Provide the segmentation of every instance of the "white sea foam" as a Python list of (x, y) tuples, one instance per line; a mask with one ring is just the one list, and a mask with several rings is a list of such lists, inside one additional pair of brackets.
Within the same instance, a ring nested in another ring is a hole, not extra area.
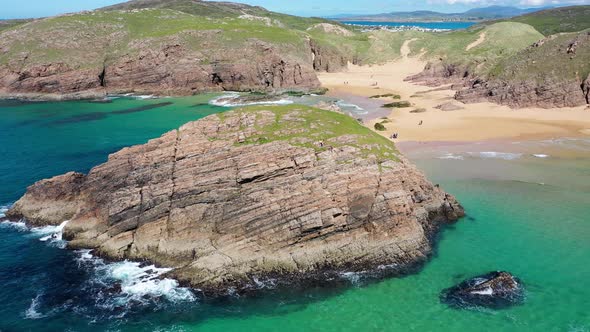
[(340, 273), (340, 275), (342, 278), (347, 280), (353, 285), (357, 286), (360, 284), (363, 274), (363, 272), (344, 272)]
[(4, 227), (11, 228), (15, 230), (25, 232), (23, 231), (28, 231), (28, 228), (24, 222), (18, 222), (6, 221), (2, 221), (4, 222), (0, 222), (0, 225)]
[(132, 300), (139, 303), (146, 303), (153, 298), (164, 298), (173, 302), (191, 302), (196, 300), (196, 297), (190, 289), (179, 286), (178, 281), (168, 278), (161, 277), (172, 269), (165, 268), (158, 268), (153, 265), (143, 266), (139, 263), (135, 262), (125, 261), (113, 263), (105, 263), (102, 259), (94, 257), (90, 251), (79, 251), (79, 264), (92, 264), (95, 271), (95, 282), (104, 285), (109, 285), (120, 284), (120, 294), (113, 294), (113, 300), (115, 305), (123, 305)]
[[(14, 221), (5, 220), (5, 221), (0, 222), (0, 226), (13, 229), (19, 231), (28, 231), (28, 227), (26, 225), (23, 221), (14, 222)], [(12, 205), (1, 205), (0, 208), (0, 218), (4, 218), (6, 213)]]
[(39, 319), (44, 317), (46, 316), (39, 312), (40, 307), (41, 303), (41, 299), (42, 293), (38, 293), (36, 297), (31, 300), (31, 303), (29, 307), (25, 312), (24, 314), (26, 319)]
[(156, 99), (157, 97), (153, 95), (132, 95), (133, 98), (142, 100), (151, 99)]
[(229, 93), (213, 99), (209, 101), (210, 105), (222, 107), (237, 107), (259, 105), (287, 105), (295, 103), (291, 100), (285, 99), (262, 101), (242, 102), (236, 101), (241, 95), (236, 92), (229, 92)]
[(460, 155), (456, 155), (451, 153), (448, 153), (442, 156), (437, 157), (438, 159), (455, 160), (464, 160), (464, 157)]
[(488, 287), (483, 290), (475, 291), (470, 292), (473, 294), (482, 295), (492, 295), (493, 293), (493, 291), (491, 287)]
[(550, 156), (546, 154), (533, 154), (534, 157), (539, 158), (547, 158)]
[(356, 114), (368, 114), (368, 111), (357, 105), (356, 104), (348, 103), (342, 100), (340, 100), (336, 102), (336, 105), (343, 109), (348, 110), (350, 110)]
[(5, 217), (5, 213), (9, 210), (9, 206), (0, 206), (0, 218), (4, 218)]
[(276, 279), (270, 278), (266, 278), (262, 280), (259, 279), (255, 277), (252, 278), (252, 279), (257, 289), (271, 289), (276, 288)]
[(47, 242), (58, 247), (62, 248), (66, 248), (66, 243), (63, 239), (63, 230), (66, 225), (69, 221), (63, 221), (60, 225), (56, 226), (48, 226), (32, 228), (30, 229), (31, 233), (35, 236), (40, 236), (39, 240), (43, 242)]
[(487, 159), (497, 159), (510, 160), (514, 160), (518, 159), (522, 157), (522, 153), (497, 152), (491, 151), (490, 151), (487, 151), (483, 152), (468, 152), (469, 155), (473, 157), (477, 157)]

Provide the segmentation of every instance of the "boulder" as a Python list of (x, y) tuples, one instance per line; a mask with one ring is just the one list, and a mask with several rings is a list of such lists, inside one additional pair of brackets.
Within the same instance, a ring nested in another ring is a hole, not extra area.
[(497, 271), (474, 277), (464, 281), (453, 287), (443, 290), (441, 294), (441, 301), (453, 307), (460, 308), (484, 307), (497, 309), (521, 303), (524, 299), (524, 289), (519, 279), (507, 272)]

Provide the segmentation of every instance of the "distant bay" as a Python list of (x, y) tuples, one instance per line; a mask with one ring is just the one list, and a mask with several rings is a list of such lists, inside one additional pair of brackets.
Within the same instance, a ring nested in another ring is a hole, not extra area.
[(423, 29), (440, 30), (451, 30), (466, 29), (478, 23), (474, 22), (410, 22), (384, 22), (362, 21), (341, 21), (341, 23), (346, 24), (354, 25), (371, 26), (380, 26), (397, 28), (410, 27), (414, 27)]

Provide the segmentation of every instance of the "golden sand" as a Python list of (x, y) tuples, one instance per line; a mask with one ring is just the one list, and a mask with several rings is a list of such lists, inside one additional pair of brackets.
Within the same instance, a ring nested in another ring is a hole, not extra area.
[[(426, 62), (418, 58), (408, 57), (411, 41), (407, 41), (402, 47), (400, 59), (383, 65), (367, 66), (349, 65), (347, 72), (331, 73), (322, 73), (318, 76), (323, 85), (333, 93), (344, 93), (368, 97), (373, 95), (390, 93), (399, 94), (402, 101), (409, 101), (414, 105), (409, 108), (394, 109), (388, 117), (391, 122), (385, 124), (387, 130), (381, 133), (387, 137), (395, 132), (399, 134), (399, 141), (471, 141), (512, 138), (517, 139), (534, 139), (564, 137), (590, 137), (590, 109), (585, 106), (573, 108), (546, 109), (536, 108), (515, 109), (487, 102), (471, 104), (463, 104), (453, 99), (454, 91), (443, 88), (435, 89), (403, 81), (406, 77), (421, 72)], [(464, 108), (454, 111), (444, 111), (434, 108), (449, 101)], [(421, 108), (426, 109), (424, 113), (411, 113), (410, 111)], [(395, 101), (390, 98), (381, 98), (384, 103)], [(374, 123), (380, 119), (367, 124), (372, 128)]]

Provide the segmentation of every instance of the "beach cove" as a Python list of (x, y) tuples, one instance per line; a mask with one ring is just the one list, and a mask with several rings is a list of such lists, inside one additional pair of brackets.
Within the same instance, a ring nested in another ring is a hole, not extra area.
[[(274, 331), (279, 324), (286, 331), (337, 329), (347, 331), (362, 329), (374, 331), (407, 329), (432, 330), (471, 329), (474, 324), (482, 324), (499, 331), (513, 331), (525, 328), (532, 331), (589, 329), (590, 319), (582, 309), (589, 295), (582, 281), (590, 276), (590, 270), (578, 263), (588, 260), (586, 215), (590, 193), (588, 173), (590, 146), (584, 139), (544, 140), (533, 143), (483, 145), (479, 142), (418, 144), (402, 143), (401, 148), (432, 180), (459, 197), (469, 216), (443, 232), (433, 259), (419, 273), (399, 279), (388, 279), (377, 282), (368, 280), (361, 274), (353, 273), (343, 276), (350, 281), (346, 287), (308, 289), (304, 292), (272, 291), (272, 285), (261, 284), (261, 297), (229, 298), (220, 302), (204, 300), (195, 291), (181, 287), (171, 279), (159, 280), (154, 277), (166, 271), (130, 262), (107, 262), (92, 256), (89, 251), (65, 251), (61, 243), (47, 237), (60, 231), (54, 228), (26, 230), (22, 224), (2, 223), (1, 280), (6, 286), (0, 292), (0, 300), (9, 304), (0, 311), (4, 329), (35, 330), (47, 324), (79, 331), (103, 330), (136, 331), (217, 331), (238, 329), (246, 331)], [(5, 183), (11, 183), (2, 192), (3, 201), (10, 204), (33, 180), (70, 170), (85, 171), (121, 147), (142, 142), (187, 121), (228, 109), (209, 105), (212, 95), (181, 99), (116, 99), (111, 103), (96, 104), (85, 102), (51, 103), (4, 103), (2, 109), (14, 117), (4, 117), (6, 126), (21, 123), (20, 127), (3, 131), (2, 139), (5, 155), (21, 156), (4, 164)], [(465, 278), (497, 269), (509, 270), (524, 280), (527, 291), (526, 304), (501, 311), (466, 311), (451, 309), (438, 301), (439, 292)], [(53, 162), (46, 150), (70, 142), (59, 162)], [(20, 146), (14, 139), (30, 147), (27, 155), (20, 155), (14, 150)], [(42, 129), (58, 125), (62, 136)], [(108, 141), (103, 138), (104, 126), (108, 126), (111, 134)], [(138, 129), (129, 131), (130, 123)], [(137, 112), (120, 112), (130, 108)]]
[[(555, 109), (527, 108), (515, 110), (508, 107), (487, 102), (470, 104), (464, 104), (454, 100), (455, 91), (446, 86), (436, 88), (418, 85), (404, 80), (410, 76), (420, 73), (427, 62), (418, 57), (410, 57), (412, 40), (407, 40), (402, 46), (400, 59), (383, 65), (357, 66), (350, 64), (348, 70), (336, 73), (320, 73), (319, 78), (323, 85), (330, 89), (329, 95), (336, 96), (346, 100), (348, 94), (355, 98), (389, 94), (400, 95), (399, 100), (387, 97), (378, 99), (383, 104), (401, 100), (410, 102), (413, 106), (405, 108), (394, 108), (387, 117), (390, 122), (384, 126), (388, 129), (382, 133), (388, 138), (394, 131), (400, 135), (396, 141), (430, 142), (435, 141), (475, 141), (501, 139), (519, 140), (569, 137), (590, 138), (590, 109), (586, 106)], [(447, 111), (435, 108), (446, 104), (456, 105), (459, 109)], [(370, 127), (384, 119), (378, 118), (366, 123)], [(420, 109), (419, 113), (411, 112)]]

